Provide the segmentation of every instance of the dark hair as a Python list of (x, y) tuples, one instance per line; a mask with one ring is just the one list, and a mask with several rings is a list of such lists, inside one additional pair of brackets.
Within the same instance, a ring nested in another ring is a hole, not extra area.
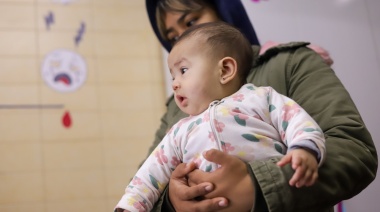
[(197, 36), (201, 45), (203, 40), (206, 45), (206, 48), (210, 51), (211, 55), (215, 55), (221, 58), (229, 56), (235, 59), (237, 63), (238, 70), (238, 75), (242, 83), (242, 84), (246, 83), (246, 79), (252, 67), (253, 53), (251, 45), (247, 38), (236, 27), (224, 22), (221, 21), (217, 22), (212, 22), (195, 25), (191, 27), (182, 34), (179, 38), (177, 42), (174, 46), (186, 39), (190, 37)]
[(158, 2), (157, 0), (156, 15), (157, 27), (159, 31), (160, 35), (164, 40), (168, 41), (166, 35), (165, 17), (167, 12), (174, 12), (189, 13), (199, 11), (207, 7), (213, 8), (214, 12), (216, 9), (213, 4), (209, 1), (205, 0), (159, 0)]
[[(241, 0), (145, 0), (149, 20), (154, 32), (161, 43), (169, 53), (173, 45), (165, 39), (166, 35), (162, 37), (160, 31), (165, 30), (164, 22), (161, 20), (166, 16), (166, 12), (170, 11), (185, 12), (193, 12), (201, 9), (207, 6), (215, 10), (216, 14), (220, 17), (221, 20), (230, 24), (238, 28), (248, 39), (252, 45), (259, 45), (259, 42), (257, 36), (248, 16), (248, 15)], [(185, 5), (185, 7), (181, 9), (181, 5)], [(161, 9), (157, 8), (161, 6)]]

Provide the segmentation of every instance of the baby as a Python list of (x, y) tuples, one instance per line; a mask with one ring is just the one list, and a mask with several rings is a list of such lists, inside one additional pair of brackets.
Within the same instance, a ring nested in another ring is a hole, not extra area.
[[(277, 165), (291, 164), (297, 174), (295, 186), (299, 187), (297, 182), (306, 181), (305, 185), (310, 186), (315, 182), (318, 176), (318, 166), (322, 164), (325, 157), (325, 142), (323, 133), (316, 123), (296, 102), (278, 93), (270, 87), (257, 87), (252, 84), (246, 84), (245, 80), (252, 66), (253, 53), (249, 42), (239, 30), (223, 22), (214, 22), (194, 26), (185, 32), (175, 44), (168, 57), (168, 65), (173, 79), (172, 86), (176, 103), (181, 110), (190, 115), (174, 125), (141, 167), (127, 187), (123, 196), (117, 205), (114, 211), (150, 211), (168, 183), (172, 172), (178, 164), (191, 162), (196, 163), (199, 169), (210, 172), (218, 168), (218, 164), (211, 163), (203, 158), (202, 152), (211, 149), (217, 149), (235, 156), (246, 162), (274, 157), (283, 157)], [(250, 208), (242, 208), (238, 197), (230, 197), (226, 194), (230, 205), (223, 211), (249, 211)]]

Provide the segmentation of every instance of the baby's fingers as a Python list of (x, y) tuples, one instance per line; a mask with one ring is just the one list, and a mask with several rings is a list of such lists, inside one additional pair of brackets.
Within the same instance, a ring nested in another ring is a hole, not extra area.
[(305, 174), (305, 169), (302, 168), (302, 166), (299, 166), (296, 170), (295, 168), (295, 172), (289, 182), (289, 185), (294, 186), (300, 187), (299, 186), (300, 182), (303, 178)]
[(318, 173), (315, 169), (311, 174), (309, 178), (305, 181), (305, 186), (310, 186), (314, 184), (318, 178)]
[(289, 163), (291, 163), (292, 158), (291, 154), (289, 154), (285, 155), (285, 156), (281, 158), (281, 160), (277, 162), (277, 165), (281, 167)]
[[(303, 172), (303, 176), (299, 175), (297, 177), (299, 176), (299, 178), (295, 179), (295, 186), (298, 188), (305, 186), (310, 186), (314, 184), (318, 177), (318, 173), (316, 169), (306, 169), (303, 171), (300, 171), (301, 174)], [(299, 167), (297, 170), (299, 169), (300, 170), (303, 168)]]

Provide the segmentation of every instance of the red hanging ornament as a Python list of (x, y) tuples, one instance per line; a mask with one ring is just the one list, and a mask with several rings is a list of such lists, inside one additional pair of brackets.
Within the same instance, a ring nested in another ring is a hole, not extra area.
[(62, 119), (63, 126), (67, 128), (71, 127), (72, 123), (72, 120), (69, 112), (67, 111), (66, 111), (63, 116)]

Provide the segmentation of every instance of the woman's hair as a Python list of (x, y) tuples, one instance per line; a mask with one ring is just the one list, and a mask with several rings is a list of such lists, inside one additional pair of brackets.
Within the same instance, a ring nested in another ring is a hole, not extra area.
[(155, 34), (162, 45), (169, 53), (172, 47), (172, 43), (167, 40), (167, 31), (165, 27), (166, 11), (189, 12), (196, 12), (196, 10), (200, 11), (207, 7), (214, 11), (220, 20), (228, 23), (239, 29), (248, 39), (252, 45), (261, 45), (245, 8), (241, 0), (145, 0), (149, 20)]
[(218, 58), (228, 57), (228, 56), (233, 58), (236, 60), (238, 69), (238, 76), (242, 84), (246, 83), (246, 78), (251, 70), (253, 58), (253, 51), (250, 43), (248, 39), (235, 27), (227, 23), (220, 21), (216, 22), (204, 23), (203, 24), (195, 25), (191, 27), (182, 34), (174, 46), (187, 38), (194, 37), (199, 40), (199, 45), (204, 45), (208, 55), (212, 55)]
[(163, 39), (167, 40), (165, 21), (167, 11), (168, 12), (176, 12), (187, 13), (196, 12), (202, 10), (205, 6), (213, 8), (216, 11), (215, 7), (211, 1), (207, 0), (159, 0), (157, 3), (156, 12), (156, 16), (157, 26), (160, 34)]

